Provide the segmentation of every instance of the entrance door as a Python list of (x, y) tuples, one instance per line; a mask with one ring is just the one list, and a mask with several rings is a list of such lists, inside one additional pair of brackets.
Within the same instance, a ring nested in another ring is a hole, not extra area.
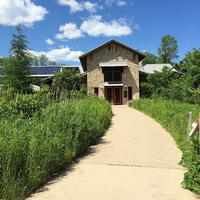
[(105, 87), (105, 94), (106, 98), (111, 104), (112, 105), (118, 105), (122, 104), (122, 88), (120, 87)]

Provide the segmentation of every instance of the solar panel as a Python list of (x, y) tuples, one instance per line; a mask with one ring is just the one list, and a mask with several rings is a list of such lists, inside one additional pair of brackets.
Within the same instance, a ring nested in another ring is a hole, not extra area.
[(33, 72), (30, 74), (41, 75), (48, 75), (60, 72), (61, 68), (60, 66), (32, 66), (34, 67), (30, 67), (30, 70)]
[[(31, 72), (31, 75), (35, 75), (39, 76), (41, 75), (46, 76), (44, 75), (50, 76), (48, 75), (56, 74), (61, 71), (61, 68), (66, 69), (71, 69), (75, 68), (77, 71), (78, 72), (80, 73), (79, 68), (80, 67), (72, 67), (68, 66), (70, 67), (56, 66), (32, 66), (29, 68)], [(3, 67), (0, 67), (0, 73), (2, 73), (3, 69)]]

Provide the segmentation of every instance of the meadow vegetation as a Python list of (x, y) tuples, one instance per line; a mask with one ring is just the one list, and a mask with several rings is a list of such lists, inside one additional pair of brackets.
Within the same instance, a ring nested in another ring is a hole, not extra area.
[(151, 99), (142, 99), (134, 101), (131, 105), (135, 108), (143, 112), (151, 117), (155, 119), (172, 135), (178, 146), (183, 152), (183, 157), (181, 163), (188, 168), (188, 172), (185, 174), (184, 179), (182, 186), (189, 189), (198, 194), (200, 194), (200, 166), (199, 143), (198, 134), (189, 142), (187, 142), (187, 118), (184, 116), (191, 110), (193, 114), (193, 120), (200, 117), (198, 115), (200, 111), (200, 48), (193, 48), (192, 52), (187, 52), (184, 59), (178, 64), (174, 67), (180, 72), (178, 73), (172, 69), (165, 67), (161, 71), (155, 71), (147, 76), (147, 81), (141, 84), (146, 90), (148, 94), (153, 100), (153, 108), (151, 108)]
[[(153, 118), (157, 121), (171, 134), (179, 148), (182, 150), (182, 159), (180, 163), (188, 169), (184, 176), (184, 181), (182, 182), (182, 186), (200, 195), (200, 168), (199, 147), (199, 138), (198, 134), (192, 139), (187, 143), (188, 122), (188, 118), (186, 118), (186, 114), (190, 111), (192, 112), (192, 122), (195, 119), (199, 119), (200, 106), (196, 104), (191, 104), (178, 101), (174, 100), (168, 100), (161, 98), (157, 98), (153, 99), (143, 99), (135, 100), (129, 104), (129, 105)], [(151, 105), (151, 101), (153, 101), (153, 108)]]
[(111, 107), (107, 101), (98, 99), (98, 98), (85, 95), (80, 92), (75, 92), (70, 94), (70, 98), (59, 92), (59, 95), (50, 91), (47, 87), (41, 89), (41, 91), (28, 94), (22, 94), (11, 89), (5, 91), (1, 91), (0, 96), (0, 199), (7, 199), (12, 200), (23, 199), (47, 180), (69, 164), (78, 155), (87, 149), (90, 145), (95, 144), (109, 126), (112, 116), (111, 111)]

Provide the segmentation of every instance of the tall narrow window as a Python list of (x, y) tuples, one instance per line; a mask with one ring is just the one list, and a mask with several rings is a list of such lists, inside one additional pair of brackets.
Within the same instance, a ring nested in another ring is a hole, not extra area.
[(99, 93), (99, 88), (97, 87), (94, 88), (94, 92), (98, 97)]
[(127, 98), (127, 91), (124, 91), (124, 98)]
[(132, 87), (128, 87), (128, 100), (132, 100)]

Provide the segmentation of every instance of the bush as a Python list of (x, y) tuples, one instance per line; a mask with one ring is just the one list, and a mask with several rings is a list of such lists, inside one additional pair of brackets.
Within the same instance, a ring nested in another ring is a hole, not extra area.
[(9, 89), (5, 91), (0, 91), (0, 118), (7, 118), (9, 119), (17, 117), (18, 119), (18, 115), (22, 115), (25, 117), (23, 118), (28, 118), (32, 116), (36, 111), (40, 111), (45, 107), (56, 101), (55, 94), (52, 92), (50, 92), (48, 86), (43, 86), (40, 91), (34, 92), (30, 94), (26, 94), (20, 93), (13, 89)]

